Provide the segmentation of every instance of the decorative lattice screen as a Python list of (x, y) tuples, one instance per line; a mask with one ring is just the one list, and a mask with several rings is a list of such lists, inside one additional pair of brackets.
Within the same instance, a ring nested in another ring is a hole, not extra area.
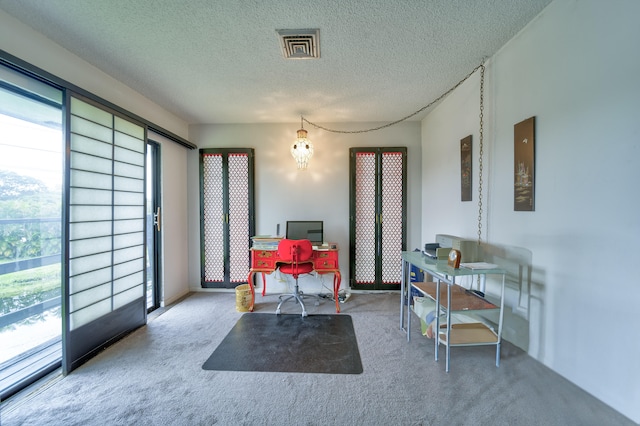
[(400, 283), (401, 269), (402, 234), (403, 206), (403, 155), (399, 152), (383, 152), (382, 157), (382, 188), (381, 225), (382, 235), (381, 239), (382, 267), (382, 282), (390, 284)]
[(204, 154), (203, 159), (203, 201), (204, 251), (204, 280), (209, 282), (224, 281), (224, 225), (226, 217), (224, 216), (223, 171), (223, 158), (221, 154)]
[(247, 278), (247, 272), (249, 268), (248, 260), (249, 246), (249, 200), (248, 195), (249, 191), (248, 172), (248, 155), (243, 153), (241, 154), (231, 154), (229, 157), (229, 213), (228, 218), (229, 224), (230, 258), (230, 282), (246, 282)]
[(356, 151), (354, 164), (355, 200), (355, 230), (355, 248), (354, 273), (352, 277), (356, 284), (360, 284), (376, 286), (380, 284), (400, 284), (401, 268), (400, 254), (403, 249), (404, 191), (404, 172), (406, 151), (395, 151), (378, 150), (374, 148), (370, 151)]
[(249, 259), (251, 223), (250, 212), (250, 184), (251, 156), (246, 152), (227, 152), (223, 150), (218, 151), (213, 149), (202, 153), (202, 184), (203, 234), (203, 282), (215, 283), (227, 286), (231, 283), (246, 283), (249, 267)]
[(357, 152), (356, 157), (356, 170), (355, 175), (356, 195), (355, 221), (356, 225), (355, 232), (355, 280), (359, 283), (375, 283), (376, 239), (375, 233), (376, 223), (376, 155), (372, 152)]

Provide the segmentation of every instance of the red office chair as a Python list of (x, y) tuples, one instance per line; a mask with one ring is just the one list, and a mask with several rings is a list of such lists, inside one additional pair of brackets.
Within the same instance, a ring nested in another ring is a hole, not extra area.
[(313, 249), (310, 240), (297, 240), (283, 239), (279, 242), (278, 249), (278, 257), (283, 263), (278, 263), (278, 268), (281, 273), (292, 275), (295, 280), (295, 288), (292, 294), (284, 294), (279, 297), (280, 301), (276, 310), (276, 314), (280, 314), (282, 304), (289, 300), (294, 299), (302, 306), (302, 316), (306, 318), (307, 314), (303, 300), (304, 295), (299, 289), (298, 282), (298, 278), (300, 274), (310, 273), (314, 268), (312, 260)]

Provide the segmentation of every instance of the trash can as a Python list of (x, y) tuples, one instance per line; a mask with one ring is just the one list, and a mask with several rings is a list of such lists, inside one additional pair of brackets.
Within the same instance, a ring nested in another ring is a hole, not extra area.
[(236, 310), (239, 312), (247, 312), (250, 310), (251, 302), (251, 293), (250, 289), (249, 284), (242, 284), (235, 287), (236, 295)]

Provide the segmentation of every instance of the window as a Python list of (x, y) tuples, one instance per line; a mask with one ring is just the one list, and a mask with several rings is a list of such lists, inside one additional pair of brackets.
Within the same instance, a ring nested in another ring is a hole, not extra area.
[(28, 77), (0, 64), (0, 380), (0, 399), (4, 399), (18, 387), (25, 386), (59, 366), (62, 357), (61, 346), (62, 325), (61, 294), (62, 213), (63, 159), (62, 102), (63, 94), (61, 90)]
[[(0, 247), (0, 270), (0, 399), (4, 399), (61, 365), (65, 374), (118, 337), (146, 322), (145, 243), (145, 151), (148, 128), (191, 150), (195, 145), (155, 125), (54, 76), (40, 76), (41, 71), (5, 53), (0, 52)], [(26, 334), (21, 327), (25, 323), (36, 325), (43, 322), (51, 326), (39, 334), (40, 340)], [(9, 342), (17, 345), (22, 337), (36, 346), (29, 348), (17, 347), (8, 352)], [(31, 366), (24, 365), (37, 356), (40, 362)]]

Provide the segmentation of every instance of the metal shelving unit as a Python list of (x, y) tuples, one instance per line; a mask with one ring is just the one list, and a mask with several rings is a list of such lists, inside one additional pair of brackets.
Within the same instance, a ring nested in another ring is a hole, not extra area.
[[(446, 347), (446, 371), (449, 372), (451, 347), (462, 346), (469, 346), (492, 345), (496, 346), (496, 366), (499, 367), (504, 304), (505, 271), (497, 267), (488, 269), (455, 268), (449, 267), (446, 261), (438, 261), (430, 259), (418, 252), (402, 252), (401, 304), (400, 309), (400, 328), (407, 333), (407, 341), (410, 341), (411, 313), (411, 288), (415, 289), (421, 294), (435, 301), (437, 310), (436, 321), (437, 338), (435, 340), (435, 360), (438, 361), (438, 350), (440, 343)], [(499, 307), (479, 295), (456, 284), (456, 280), (463, 276), (502, 275)], [(471, 323), (453, 324), (451, 314), (462, 313), (466, 315), (489, 310), (499, 310), (498, 331), (480, 321)], [(408, 277), (410, 265), (414, 265), (434, 277), (435, 282), (410, 283)], [(446, 314), (446, 324), (440, 324), (440, 314)], [(406, 329), (404, 314), (406, 307)]]

